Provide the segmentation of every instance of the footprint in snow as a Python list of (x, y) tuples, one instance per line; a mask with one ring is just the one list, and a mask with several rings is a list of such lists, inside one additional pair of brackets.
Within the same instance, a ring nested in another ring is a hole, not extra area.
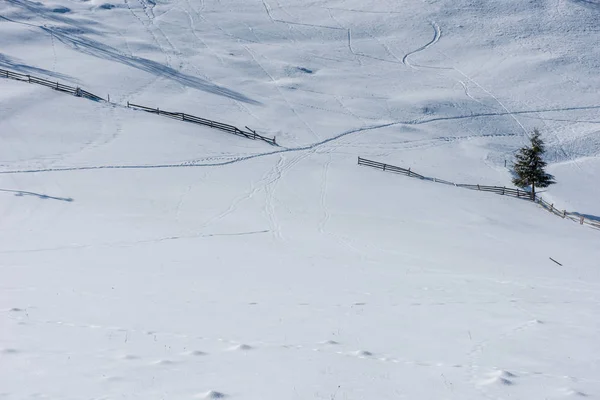
[(191, 351), (184, 353), (184, 355), (197, 357), (204, 356), (208, 355), (209, 354), (199, 350), (194, 350), (192, 351)]
[(196, 398), (207, 399), (222, 399), (226, 397), (227, 397), (227, 395), (223, 393), (218, 391), (211, 390), (205, 393), (202, 393), (196, 396)]
[(130, 361), (131, 360), (135, 360), (139, 359), (139, 357), (135, 355), (130, 354), (126, 354), (120, 357), (121, 360), (126, 360)]
[(560, 391), (566, 396), (584, 397), (588, 397), (589, 396), (585, 393), (571, 388), (565, 388)]
[(154, 362), (153, 364), (156, 365), (161, 365), (165, 366), (172, 365), (176, 364), (177, 362), (171, 360), (165, 359), (161, 360), (159, 360)]
[(255, 349), (251, 346), (246, 344), (239, 344), (230, 348), (231, 351), (249, 351)]
[(481, 381), (480, 385), (496, 385), (511, 386), (515, 384), (514, 380), (517, 376), (511, 372), (502, 370), (498, 370), (489, 374), (487, 379)]
[(363, 350), (359, 350), (352, 353), (352, 354), (360, 358), (368, 358), (373, 356), (373, 353), (369, 351)]

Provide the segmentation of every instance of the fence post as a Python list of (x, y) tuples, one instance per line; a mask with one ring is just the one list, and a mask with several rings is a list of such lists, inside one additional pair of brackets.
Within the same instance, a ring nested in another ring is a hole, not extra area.
[(409, 166), (408, 172), (408, 176), (411, 177), (411, 169)]
[(550, 212), (553, 212), (553, 202), (550, 207)]
[(580, 216), (580, 224), (583, 225), (584, 221), (584, 217), (582, 216)]
[(503, 187), (503, 190), (502, 195), (506, 195), (505, 194), (506, 187)]
[(31, 79), (30, 75), (27, 75), (28, 79), (28, 83), (31, 83)]
[(127, 102), (127, 108), (131, 107), (130, 106), (130, 104), (128, 100)]
[(156, 109), (157, 114), (160, 114), (160, 111), (158, 107)]
[(520, 192), (517, 188), (517, 197), (520, 198)]
[(479, 183), (477, 186), (479, 191), (480, 190), (481, 190)]
[(383, 171), (387, 170), (386, 169), (386, 164), (383, 164)]
[(563, 210), (563, 214), (562, 217), (565, 218), (566, 216), (566, 210)]
[(56, 90), (60, 89), (59, 88), (59, 84), (57, 80), (56, 85)]

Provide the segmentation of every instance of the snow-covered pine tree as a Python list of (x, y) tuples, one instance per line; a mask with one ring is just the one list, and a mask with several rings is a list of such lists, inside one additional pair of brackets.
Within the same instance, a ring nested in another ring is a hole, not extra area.
[(548, 187), (550, 185), (556, 183), (553, 175), (546, 173), (545, 168), (548, 164), (541, 158), (545, 152), (545, 146), (538, 129), (534, 129), (532, 136), (530, 138), (530, 144), (521, 148), (517, 153), (515, 157), (516, 161), (513, 166), (517, 176), (511, 181), (518, 187), (524, 188), (531, 185), (531, 199), (535, 201), (535, 189)]

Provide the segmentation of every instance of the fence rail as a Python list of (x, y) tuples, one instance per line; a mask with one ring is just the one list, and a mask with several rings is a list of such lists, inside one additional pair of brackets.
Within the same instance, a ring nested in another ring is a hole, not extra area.
[[(259, 134), (247, 127), (243, 130), (231, 125), (187, 114), (179, 112), (170, 112), (140, 105), (132, 104), (128, 102), (127, 107), (133, 108), (179, 120), (193, 123), (210, 127), (210, 128), (217, 129), (239, 136), (254, 140), (260, 140), (274, 146), (278, 146), (275, 137), (271, 138), (266, 137)], [(96, 101), (107, 101), (102, 98), (78, 87), (74, 87), (51, 81), (26, 74), (22, 74), (0, 68), (0, 77), (36, 84), (48, 87), (55, 90), (71, 94), (75, 96), (87, 98)]]
[(180, 112), (173, 112), (131, 103), (127, 101), (127, 107), (136, 109), (180, 120), (210, 127), (211, 128), (220, 130), (239, 136), (254, 140), (261, 140), (278, 147), (275, 137), (270, 138), (257, 134), (256, 131), (251, 130), (247, 127), (248, 131), (242, 130), (232, 125), (227, 124), (203, 118)]
[(78, 87), (74, 87), (62, 84), (57, 81), (51, 81), (26, 74), (22, 74), (2, 69), (0, 69), (0, 77), (41, 85), (48, 87), (55, 90), (71, 94), (75, 96), (87, 98), (94, 101), (105, 101), (104, 99), (96, 95), (86, 91)]
[(496, 186), (490, 186), (467, 184), (459, 184), (435, 178), (423, 176), (414, 172), (410, 169), (406, 169), (395, 166), (374, 161), (358, 157), (358, 165), (366, 166), (386, 171), (398, 173), (408, 176), (437, 183), (445, 184), (467, 189), (490, 192), (502, 195), (506, 195), (533, 201), (545, 209), (560, 217), (578, 222), (582, 225), (587, 225), (600, 230), (600, 221), (588, 218), (575, 212), (569, 212), (565, 210), (560, 210), (550, 203), (546, 201), (541, 197), (536, 195), (534, 200), (529, 192), (522, 190)]

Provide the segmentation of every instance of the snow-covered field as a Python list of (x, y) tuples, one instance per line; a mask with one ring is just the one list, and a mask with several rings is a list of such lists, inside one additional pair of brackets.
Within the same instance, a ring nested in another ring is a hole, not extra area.
[[(20, 82), (0, 78), (0, 397), (8, 399), (328, 399), (555, 399), (600, 396), (600, 232), (555, 216), (526, 201), (436, 184), (356, 166), (358, 155), (456, 182), (510, 186), (512, 153), (527, 141), (526, 133), (538, 126), (547, 141), (549, 168), (559, 182), (541, 194), (559, 208), (600, 217), (600, 2), (596, 0), (403, 1), (195, 0), (52, 1), (4, 0), (0, 2), (0, 68), (57, 80), (111, 99), (114, 104), (98, 103)], [(126, 101), (209, 118), (277, 137), (278, 147), (123, 107)]]

